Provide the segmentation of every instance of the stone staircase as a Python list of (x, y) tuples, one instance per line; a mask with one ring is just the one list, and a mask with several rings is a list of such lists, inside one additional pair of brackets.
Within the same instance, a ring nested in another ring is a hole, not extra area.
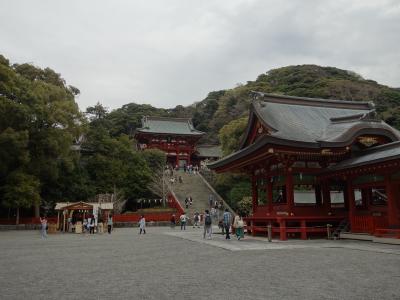
[[(209, 195), (212, 194), (214, 195), (214, 202), (216, 198), (216, 200), (220, 201), (221, 197), (206, 184), (203, 178), (199, 174), (195, 175), (186, 173), (181, 170), (173, 173), (178, 179), (181, 175), (183, 183), (176, 182), (168, 187), (175, 193), (178, 200), (181, 204), (185, 211), (187, 215), (192, 221), (195, 212), (200, 212), (198, 213), (203, 214), (205, 209), (209, 209)], [(193, 200), (193, 204), (186, 209), (185, 202), (185, 198), (191, 196)], [(222, 217), (223, 211), (219, 210), (218, 213), (220, 220)], [(224, 201), (224, 208), (230, 209)], [(212, 224), (216, 225), (216, 221), (214, 219)]]

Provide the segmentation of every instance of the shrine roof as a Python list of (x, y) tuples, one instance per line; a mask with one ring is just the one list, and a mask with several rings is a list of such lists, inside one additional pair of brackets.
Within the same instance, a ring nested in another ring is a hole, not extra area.
[(285, 96), (276, 95), (254, 92), (256, 98), (252, 105), (252, 110), (254, 113), (266, 127), (270, 129), (270, 135), (278, 138), (295, 141), (318, 143), (340, 143), (349, 140), (354, 132), (362, 130), (366, 130), (370, 133), (377, 133), (377, 131), (384, 131), (394, 139), (400, 139), (400, 133), (381, 120), (377, 119), (373, 103), (367, 102), (332, 100)]
[(191, 119), (187, 118), (178, 118), (156, 117), (144, 116), (142, 119), (142, 128), (138, 128), (136, 132), (143, 133), (149, 133), (168, 134), (187, 135), (191, 135), (200, 136), (206, 133), (199, 131), (195, 129), (191, 121)]
[(113, 208), (113, 203), (111, 202), (100, 202), (102, 203), (94, 202), (85, 202), (81, 201), (79, 202), (60, 202), (56, 203), (55, 210), (62, 210), (67, 208), (69, 209), (74, 208), (78, 209), (81, 207), (86, 207), (99, 208), (105, 210), (112, 210)]
[[(317, 149), (341, 147), (350, 145), (358, 136), (371, 134), (385, 137), (392, 141), (400, 141), (400, 132), (390, 126), (381, 120), (377, 119), (373, 103), (367, 102), (332, 100), (285, 96), (253, 92), (254, 100), (251, 105), (248, 126), (244, 137), (238, 151), (209, 165), (211, 169), (226, 167), (237, 160), (250, 158), (256, 151), (260, 152), (262, 147), (278, 145), (296, 149), (300, 148)], [(267, 132), (263, 131), (253, 141), (251, 137), (257, 120), (264, 126)]]
[(400, 159), (400, 141), (398, 141), (374, 147), (359, 152), (355, 154), (355, 156), (349, 159), (342, 161), (335, 165), (331, 167), (329, 167), (329, 171), (335, 171), (347, 169), (384, 162), (396, 159)]
[(199, 158), (200, 157), (214, 157), (218, 158), (222, 157), (222, 151), (220, 146), (216, 145), (199, 145), (196, 147)]

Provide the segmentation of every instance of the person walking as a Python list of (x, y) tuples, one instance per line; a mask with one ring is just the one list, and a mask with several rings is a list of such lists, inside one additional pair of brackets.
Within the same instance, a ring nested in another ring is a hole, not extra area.
[(211, 239), (212, 231), (212, 219), (209, 213), (209, 210), (205, 210), (204, 227), (203, 239), (205, 239), (207, 235), (207, 239)]
[(181, 230), (186, 230), (186, 227), (187, 217), (184, 211), (183, 214), (180, 216)]
[(187, 196), (185, 199), (185, 201), (184, 199), (186, 209), (188, 209), (189, 205), (189, 200)]
[(197, 225), (197, 228), (200, 228), (200, 217), (198, 212), (196, 212), (194, 216), (194, 222), (193, 227), (194, 229)]
[(208, 201), (209, 199), (209, 207), (211, 208), (213, 204), (214, 200), (214, 195), (213, 194), (209, 194)]
[(94, 234), (95, 224), (95, 219), (96, 218), (92, 217), (89, 225), (89, 232), (90, 234)]
[(232, 221), (232, 216), (228, 209), (226, 208), (224, 213), (223, 216), (223, 223), (226, 234), (226, 239), (230, 240), (230, 228)]
[(41, 238), (47, 238), (47, 220), (45, 216), (41, 217), (40, 216), (41, 230)]
[(239, 215), (235, 215), (233, 220), (232, 227), (232, 233), (233, 233), (237, 236), (235, 237), (239, 237), (237, 235), (236, 227), (237, 229), (239, 218), (240, 218)]
[(170, 225), (171, 229), (174, 229), (176, 225), (176, 220), (175, 215), (174, 213), (171, 217), (170, 221)]
[(239, 217), (237, 221), (237, 224), (235, 228), (236, 228), (236, 235), (238, 240), (239, 240), (243, 238), (244, 238), (244, 221), (241, 215), (239, 215)]
[(140, 229), (139, 234), (142, 234), (143, 231), (143, 234), (146, 234), (145, 226), (146, 228), (146, 223), (144, 215), (141, 215), (141, 217), (139, 221), (139, 227)]
[(108, 226), (108, 232), (110, 235), (112, 230), (113, 224), (113, 218), (111, 214), (108, 216), (107, 226), (108, 224), (107, 228)]

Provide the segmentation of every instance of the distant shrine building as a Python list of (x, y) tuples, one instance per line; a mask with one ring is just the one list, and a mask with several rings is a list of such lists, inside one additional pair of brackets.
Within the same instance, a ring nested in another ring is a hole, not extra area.
[(235, 172), (246, 173), (252, 178), (252, 215), (246, 219), (250, 232), (266, 234), (267, 228), (271, 226), (272, 233), (279, 236), (282, 241), (292, 236), (306, 239), (311, 234), (327, 235), (327, 225), (333, 228), (347, 228), (354, 233), (366, 233), (378, 236), (392, 236), (400, 238), (400, 132), (377, 118), (373, 103), (317, 99), (273, 95), (254, 92), (254, 98), (251, 106), (248, 125), (244, 138), (238, 151), (208, 165), (212, 169), (218, 172)]
[(135, 135), (140, 150), (153, 149), (158, 149), (164, 151), (167, 156), (167, 162), (169, 165), (182, 167), (185, 165), (200, 165), (201, 161), (206, 160), (214, 160), (221, 157), (221, 152), (218, 146), (212, 145), (198, 145), (198, 143), (205, 133), (195, 129), (190, 118), (178, 118), (156, 117), (144, 116), (142, 119), (142, 128), (137, 128)]

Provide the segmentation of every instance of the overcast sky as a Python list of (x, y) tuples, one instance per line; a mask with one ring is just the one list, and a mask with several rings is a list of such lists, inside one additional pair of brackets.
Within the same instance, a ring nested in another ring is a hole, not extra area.
[(316, 64), (353, 70), (365, 77), (393, 87), (400, 87), (400, 1), (368, 0), (352, 1), (348, 0), (316, 1), (279, 0), (275, 1), (259, 0), (196, 1), (188, 0), (149, 0), (143, 1), (89, 0), (0, 0), (0, 52), (14, 63), (29, 62), (41, 67), (49, 67), (60, 73), (67, 83), (80, 88), (81, 94), (77, 100), (82, 110), (98, 101), (112, 109), (130, 102), (147, 103), (159, 107), (173, 107), (179, 104), (186, 105), (202, 100), (210, 91), (235, 87), (236, 83), (244, 83), (273, 68), (301, 64)]

